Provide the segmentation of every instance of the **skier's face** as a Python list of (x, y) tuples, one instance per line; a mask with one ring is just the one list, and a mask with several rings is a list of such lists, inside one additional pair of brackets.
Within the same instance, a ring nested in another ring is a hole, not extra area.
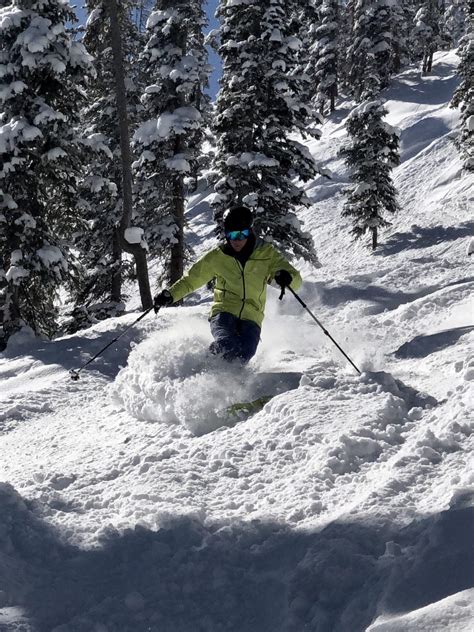
[(245, 238), (243, 239), (233, 240), (229, 240), (229, 242), (234, 250), (239, 253), (245, 246), (248, 240), (249, 239)]

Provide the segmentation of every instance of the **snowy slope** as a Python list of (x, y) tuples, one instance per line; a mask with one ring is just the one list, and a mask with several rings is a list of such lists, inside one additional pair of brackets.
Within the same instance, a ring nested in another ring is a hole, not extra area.
[[(16, 336), (0, 359), (0, 567), (0, 631), (57, 632), (338, 632), (471, 631), (474, 627), (474, 563), (471, 534), (474, 521), (474, 487), (472, 439), (474, 363), (472, 295), (474, 276), (466, 248), (473, 233), (472, 182), (463, 174), (452, 139), (458, 116), (446, 106), (454, 86), (455, 55), (438, 54), (433, 76), (422, 80), (416, 71), (406, 71), (387, 94), (390, 123), (402, 129), (402, 162), (395, 174), (403, 209), (376, 254), (352, 242), (340, 214), (347, 174), (336, 153), (345, 138), (343, 109), (324, 125), (323, 139), (309, 146), (317, 158), (335, 174), (331, 182), (316, 180), (307, 189), (315, 205), (302, 216), (316, 241), (322, 269), (301, 268), (306, 276), (302, 297), (365, 373), (358, 377), (290, 295), (281, 303), (272, 291), (258, 355), (246, 370), (226, 368), (207, 359), (209, 295), (204, 290), (181, 308), (171, 308), (145, 319), (73, 383), (66, 372), (82, 363), (138, 317), (135, 312), (52, 342), (34, 341), (25, 331)], [(302, 372), (299, 387), (277, 396), (257, 415), (228, 427), (218, 413), (228, 403), (251, 396), (258, 373), (267, 372)], [(202, 192), (191, 214), (191, 231), (202, 239), (196, 252), (210, 244)]]

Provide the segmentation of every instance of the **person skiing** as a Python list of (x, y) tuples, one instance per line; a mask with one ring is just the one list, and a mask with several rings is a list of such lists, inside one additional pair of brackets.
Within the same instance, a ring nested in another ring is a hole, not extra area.
[(175, 303), (214, 279), (214, 300), (211, 308), (210, 323), (211, 332), (214, 340), (210, 347), (211, 354), (220, 355), (228, 361), (238, 360), (246, 365), (255, 354), (259, 343), (266, 300), (266, 286), (273, 280), (283, 289), (289, 286), (296, 291), (302, 283), (300, 274), (278, 251), (273, 245), (257, 237), (253, 229), (253, 216), (251, 210), (244, 206), (234, 206), (224, 213), (224, 229), (226, 241), (203, 256), (176, 282), (168, 289), (163, 290), (153, 298), (155, 310)]

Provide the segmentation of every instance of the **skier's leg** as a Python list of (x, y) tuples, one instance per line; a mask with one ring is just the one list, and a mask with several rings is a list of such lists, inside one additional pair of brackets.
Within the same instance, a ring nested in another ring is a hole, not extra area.
[(260, 327), (252, 321), (239, 319), (235, 316), (226, 312), (222, 312), (211, 318), (210, 322), (211, 332), (214, 338), (214, 342), (210, 346), (210, 352), (216, 355), (221, 355), (228, 361), (239, 360), (246, 365), (255, 354), (260, 340)]
[(261, 330), (259, 326), (252, 321), (244, 320), (240, 322), (240, 328), (241, 332), (239, 338), (240, 343), (239, 356), (243, 363), (247, 364), (255, 354), (259, 343)]
[(239, 357), (240, 347), (239, 333), (238, 329), (239, 319), (230, 313), (222, 312), (217, 314), (210, 319), (210, 324), (211, 332), (214, 338), (214, 342), (210, 346), (211, 354), (223, 356), (227, 360), (231, 361)]

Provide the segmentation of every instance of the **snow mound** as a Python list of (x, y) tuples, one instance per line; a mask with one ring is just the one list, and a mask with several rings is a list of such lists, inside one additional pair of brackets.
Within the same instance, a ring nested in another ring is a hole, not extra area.
[(389, 618), (370, 626), (366, 632), (412, 632), (416, 630), (434, 632), (471, 632), (474, 619), (474, 589), (469, 589), (447, 597), (439, 601), (409, 613)]

